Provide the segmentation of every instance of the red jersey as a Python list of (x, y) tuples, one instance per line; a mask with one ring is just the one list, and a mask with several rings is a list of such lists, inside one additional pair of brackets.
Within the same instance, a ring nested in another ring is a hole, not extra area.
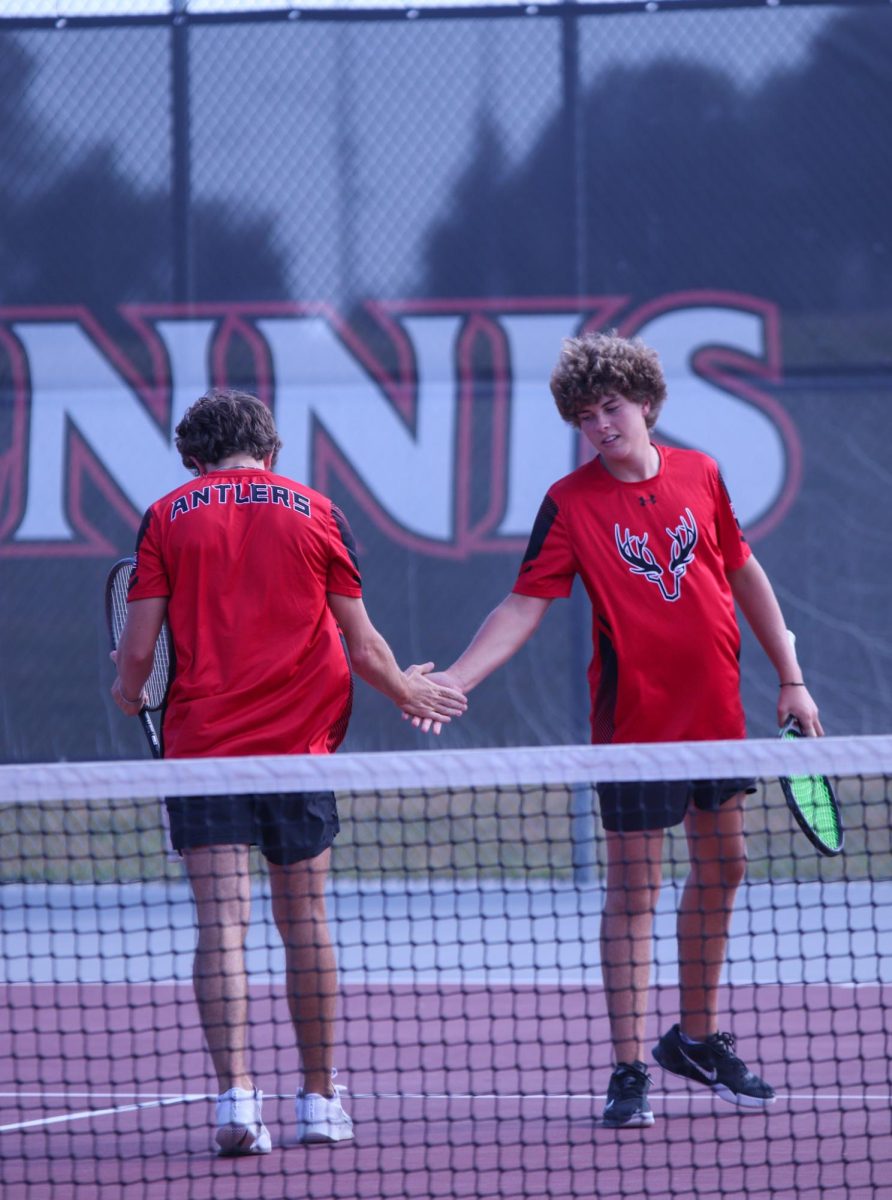
[(352, 535), (343, 514), (324, 495), (265, 470), (240, 468), (215, 471), (186, 483), (151, 506), (143, 519), (128, 600), (166, 597), (176, 667), (163, 722), (165, 757), (332, 752), (344, 737), (352, 704), (352, 676), (340, 633), (326, 598), (327, 592), (357, 598), (362, 592)]
[(699, 452), (659, 446), (660, 469), (652, 479), (627, 483), (614, 478), (597, 458), (554, 484), (540, 508), (514, 590), (518, 594), (546, 598), (568, 597), (576, 573), (582, 578), (593, 608), (593, 658), (588, 672), (592, 699), (592, 740), (597, 743), (732, 739), (745, 737), (739, 666), (740, 634), (727, 573), (743, 566), (750, 555), (716, 463)]

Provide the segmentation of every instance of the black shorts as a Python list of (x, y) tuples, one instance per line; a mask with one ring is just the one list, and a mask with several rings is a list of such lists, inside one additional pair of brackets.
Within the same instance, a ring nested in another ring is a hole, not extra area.
[(340, 828), (334, 792), (310, 792), (184, 797), (170, 797), (166, 799), (172, 847), (178, 851), (224, 845), (257, 845), (267, 860), (277, 865), (286, 865), (314, 858), (331, 846)]
[(633, 832), (668, 828), (682, 823), (691, 802), (701, 811), (718, 811), (722, 805), (739, 793), (751, 794), (756, 791), (755, 780), (738, 778), (726, 780), (690, 780), (655, 782), (624, 782), (597, 784), (602, 822), (605, 829), (614, 832)]

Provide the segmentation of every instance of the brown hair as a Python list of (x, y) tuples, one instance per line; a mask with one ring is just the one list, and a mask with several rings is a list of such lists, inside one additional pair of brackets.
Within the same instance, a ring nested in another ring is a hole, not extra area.
[(648, 430), (654, 427), (666, 395), (666, 385), (657, 353), (638, 339), (625, 339), (611, 333), (588, 333), (579, 337), (565, 339), (558, 362), (551, 376), (550, 387), (560, 415), (569, 423), (578, 426), (580, 411), (612, 394), (621, 395), (638, 404), (651, 403), (645, 419)]
[(197, 464), (215, 464), (235, 454), (245, 454), (260, 461), (270, 456), (274, 466), (281, 445), (272, 414), (260, 400), (250, 394), (234, 390), (213, 389), (191, 405), (176, 428), (176, 446), (185, 467), (197, 470)]

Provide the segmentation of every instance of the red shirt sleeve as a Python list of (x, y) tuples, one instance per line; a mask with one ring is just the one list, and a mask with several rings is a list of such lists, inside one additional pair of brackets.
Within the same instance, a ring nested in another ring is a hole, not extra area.
[(362, 583), (355, 542), (350, 526), (345, 516), (337, 506), (332, 503), (331, 510), (329, 535), (330, 555), (327, 572), (326, 591), (348, 597), (362, 597)]
[(565, 598), (571, 594), (573, 581), (578, 569), (565, 521), (557, 502), (550, 491), (540, 506), (513, 591), (516, 594), (542, 598)]
[(171, 593), (169, 580), (162, 556), (160, 540), (160, 521), (156, 508), (152, 507), (146, 512), (137, 538), (136, 553), (136, 566), (131, 576), (128, 592), (128, 601), (160, 597), (169, 597)]

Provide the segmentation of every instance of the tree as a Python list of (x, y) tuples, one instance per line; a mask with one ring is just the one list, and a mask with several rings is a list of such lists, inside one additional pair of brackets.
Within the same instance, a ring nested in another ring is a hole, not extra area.
[[(84, 304), (100, 315), (108, 316), (124, 301), (164, 302), (173, 299), (174, 218), (172, 190), (146, 190), (120, 169), (113, 145), (95, 144), (83, 158), (72, 163), (59, 153), (53, 133), (34, 120), (28, 99), (33, 72), (31, 60), (14, 39), (0, 39), (0, 184), (4, 215), (0, 230), (0, 302), (7, 304)], [(274, 241), (271, 218), (261, 214), (245, 217), (205, 196), (193, 203), (189, 215), (193, 238), (192, 300), (283, 299), (287, 294), (284, 269)]]
[[(887, 266), (892, 247), (886, 227), (892, 175), (884, 145), (892, 114), (892, 92), (886, 85), (886, 66), (892, 53), (892, 26), (888, 14), (860, 8), (828, 23), (802, 67), (773, 76), (751, 94), (721, 72), (678, 57), (605, 69), (583, 95), (580, 146), (571, 144), (563, 114), (557, 112), (524, 161), (511, 171), (492, 167), (495, 130), (486, 126), (473, 161), (457, 186), (449, 217), (430, 232), (427, 259), (427, 288), (431, 294), (572, 294), (578, 290), (645, 297), (688, 288), (725, 288), (771, 296), (792, 311), (851, 311), (853, 306), (886, 306), (892, 298), (892, 275)], [(568, 163), (576, 167), (582, 215), (577, 225), (568, 199)], [(497, 233), (498, 256), (484, 252), (489, 230)]]

